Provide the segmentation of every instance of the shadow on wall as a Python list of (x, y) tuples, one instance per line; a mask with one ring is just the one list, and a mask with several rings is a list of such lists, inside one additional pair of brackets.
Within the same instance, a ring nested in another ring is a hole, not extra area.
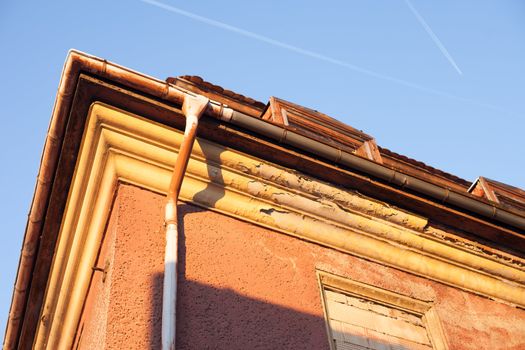
[[(199, 282), (185, 279), (186, 261), (185, 234), (183, 225), (179, 225), (179, 254), (177, 312), (177, 349), (325, 349), (329, 348), (324, 318), (248, 297), (228, 288), (218, 288)], [(161, 321), (163, 274), (159, 273), (152, 276), (152, 307), (150, 337), (150, 349), (161, 349)], [(193, 206), (181, 205), (179, 223), (183, 222), (184, 215), (203, 210)], [(385, 345), (383, 349), (408, 350), (402, 347)], [(272, 278), (261, 276), (271, 284)], [(283, 288), (283, 286), (269, 286), (267, 288)], [(297, 290), (297, 297), (301, 298), (301, 291)], [(281, 302), (286, 305), (286, 299)]]
[(193, 196), (193, 200), (198, 203), (206, 203), (207, 206), (214, 207), (217, 201), (224, 197), (225, 193), (224, 186), (224, 179), (220, 168), (221, 164), (217, 164), (213, 163), (212, 159), (220, 159), (220, 153), (216, 153), (205, 145), (200, 143), (197, 138), (196, 143), (199, 143), (206, 160), (207, 169), (208, 175), (212, 182), (208, 183), (205, 189), (197, 193)]
[[(215, 288), (195, 281), (181, 280), (179, 285), (177, 305), (177, 349), (328, 349), (327, 338), (323, 319), (283, 307), (246, 297), (230, 289)], [(161, 313), (161, 300), (153, 300), (155, 313), (152, 317), (160, 319), (150, 323), (155, 326), (151, 331), (151, 349), (160, 349), (161, 341), (161, 325), (160, 321)], [(153, 277), (153, 286), (162, 289), (162, 275), (158, 274)]]

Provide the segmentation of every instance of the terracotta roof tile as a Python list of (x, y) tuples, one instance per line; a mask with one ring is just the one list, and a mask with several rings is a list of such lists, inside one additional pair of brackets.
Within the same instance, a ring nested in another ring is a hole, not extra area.
[(266, 104), (249, 97), (236, 93), (232, 91), (206, 81), (202, 78), (198, 76), (184, 75), (176, 78), (172, 77), (167, 78), (166, 81), (169, 83), (175, 83), (177, 79), (185, 80), (190, 82), (196, 85), (200, 88), (203, 89), (220, 94), (243, 103), (254, 107), (258, 109), (265, 109)]
[(467, 188), (471, 185), (471, 182), (457, 176), (433, 167), (422, 162), (408, 157), (397, 153), (385, 148), (378, 146), (381, 153), (418, 167), (428, 172), (445, 178), (455, 182)]

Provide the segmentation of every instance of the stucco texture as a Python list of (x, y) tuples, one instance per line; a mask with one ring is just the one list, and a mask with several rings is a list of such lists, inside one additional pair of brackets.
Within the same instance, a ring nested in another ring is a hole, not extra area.
[[(181, 233), (179, 244), (179, 283), (177, 307), (177, 349), (329, 349), (316, 269), (333, 273), (422, 300), (433, 301), (452, 350), (495, 349), (525, 349), (525, 312), (509, 306), (391, 268), (314, 244), (187, 204), (181, 204), (179, 212)], [(96, 271), (77, 336), (81, 349), (159, 349), (163, 269), (164, 239), (162, 220), (164, 197), (130, 185), (120, 185), (115, 201), (99, 258), (99, 264), (109, 261), (109, 270), (104, 283)]]

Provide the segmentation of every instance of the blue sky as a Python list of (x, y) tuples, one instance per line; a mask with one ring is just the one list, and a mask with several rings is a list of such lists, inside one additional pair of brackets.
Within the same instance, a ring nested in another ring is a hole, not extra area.
[(519, 1), (340, 0), (321, 3), (317, 1), (201, 1), (149, 0), (93, 1), (1, 1), (0, 6), (0, 33), (2, 80), (0, 85), (1, 117), (0, 158), (2, 241), (0, 248), (0, 332), (3, 336), (21, 244), (44, 141), (63, 64), (69, 49), (75, 48), (159, 78), (188, 74), (201, 76), (213, 83), (265, 102), (273, 95), (323, 112), (374, 136), (380, 145), (472, 181), (480, 175), (525, 188), (525, 85), (525, 2)]

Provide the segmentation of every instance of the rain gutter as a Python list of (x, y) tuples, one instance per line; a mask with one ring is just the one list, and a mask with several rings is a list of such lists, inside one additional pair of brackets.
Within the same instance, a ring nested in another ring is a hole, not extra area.
[(255, 118), (235, 111), (226, 114), (224, 113), (218, 117), (222, 120), (267, 137), (287, 145), (318, 156), (338, 165), (342, 165), (388, 183), (429, 197), (443, 204), (448, 204), (468, 211), (489, 219), (494, 220), (521, 230), (525, 230), (525, 218), (496, 206), (481, 201), (468, 194), (463, 194), (448, 188), (436, 185), (427, 181), (402, 173), (375, 162), (304, 136), (286, 128), (272, 124), (264, 120)]

